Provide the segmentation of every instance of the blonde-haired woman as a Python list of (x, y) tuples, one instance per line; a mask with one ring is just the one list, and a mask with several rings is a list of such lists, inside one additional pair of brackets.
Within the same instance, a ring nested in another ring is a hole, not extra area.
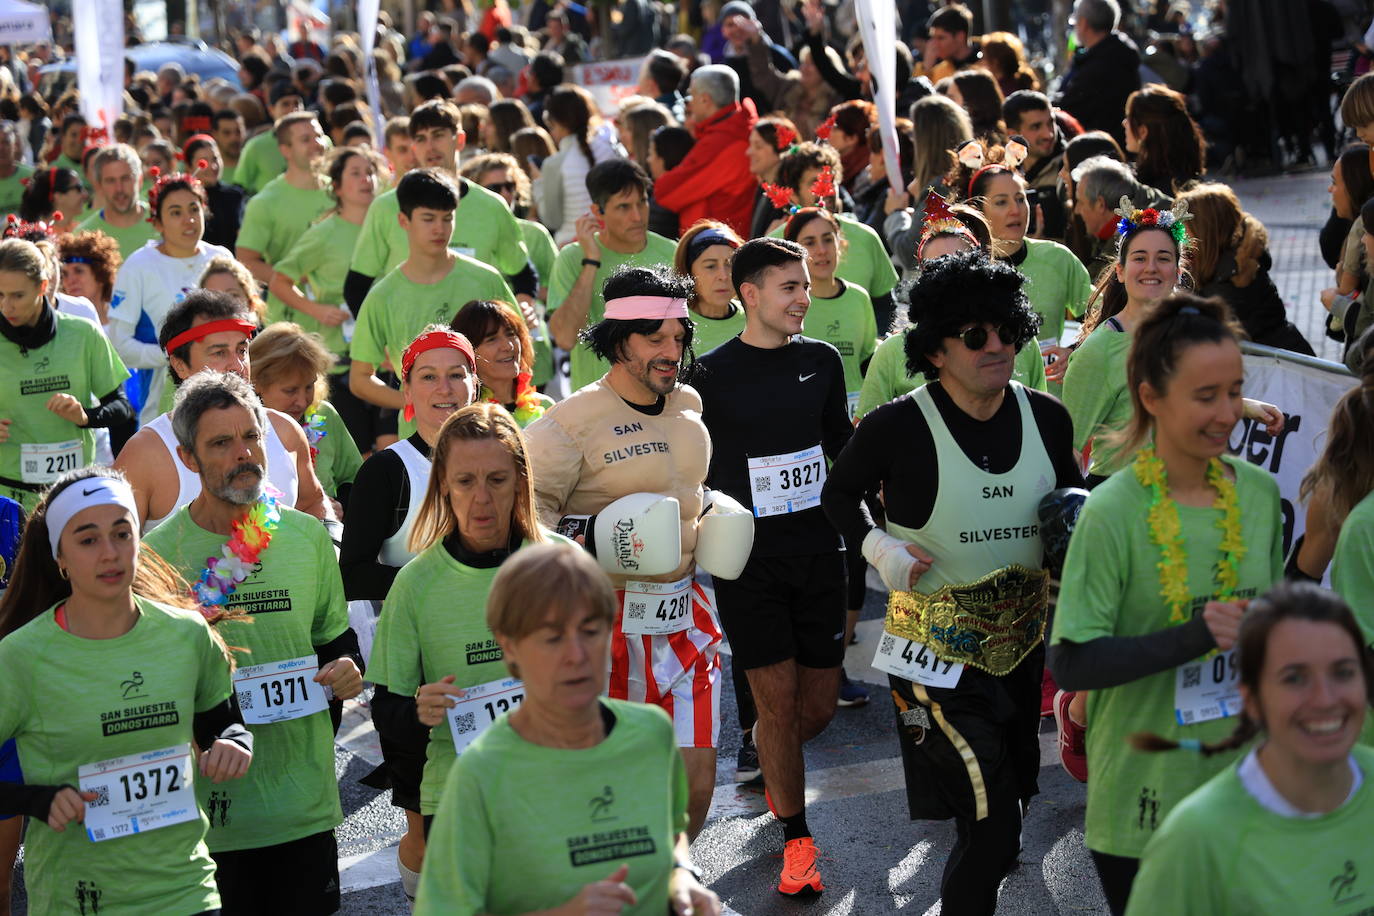
[[(427, 833), (450, 767), (466, 745), (491, 724), (497, 713), (513, 707), (523, 699), (523, 689), (507, 675), (502, 652), (486, 623), (487, 594), (500, 565), (523, 545), (564, 539), (539, 527), (526, 443), (515, 420), (499, 404), (479, 403), (462, 408), (445, 420), (433, 445), (431, 474), (409, 535), (408, 547), (416, 556), (396, 575), (379, 621), (368, 674), (378, 687), (373, 703), (374, 721), (388, 748), (413, 744), (416, 718), (429, 732), (419, 790), (419, 810)], [(391, 772), (416, 765), (413, 754), (386, 759)], [(446, 726), (447, 710), (456, 709)]]

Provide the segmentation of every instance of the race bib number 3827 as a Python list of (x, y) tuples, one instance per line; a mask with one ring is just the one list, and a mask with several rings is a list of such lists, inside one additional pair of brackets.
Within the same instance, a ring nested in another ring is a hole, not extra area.
[(773, 516), (805, 510), (819, 505), (826, 474), (825, 458), (821, 444), (795, 453), (749, 458), (747, 463), (755, 517)]
[(100, 842), (164, 827), (198, 818), (199, 811), (192, 785), (193, 762), (189, 743), (111, 759), (81, 766), (78, 770), (79, 789), (84, 793), (95, 793), (95, 799), (87, 802), (84, 825), (91, 841)]

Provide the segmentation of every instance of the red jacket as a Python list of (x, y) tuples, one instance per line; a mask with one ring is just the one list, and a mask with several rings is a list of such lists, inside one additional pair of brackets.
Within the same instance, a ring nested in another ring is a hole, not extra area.
[(663, 174), (655, 183), (654, 196), (659, 204), (679, 215), (680, 230), (684, 231), (699, 218), (713, 218), (726, 223), (744, 238), (749, 238), (757, 182), (749, 171), (746, 150), (749, 134), (758, 118), (753, 101), (747, 98), (743, 102), (724, 108), (709, 120), (695, 127), (697, 142), (679, 165)]

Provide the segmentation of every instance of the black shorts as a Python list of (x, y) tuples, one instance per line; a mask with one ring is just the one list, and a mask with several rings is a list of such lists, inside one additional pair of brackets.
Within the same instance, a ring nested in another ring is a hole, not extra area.
[(730, 644), (734, 664), (748, 670), (794, 659), (801, 666), (820, 669), (840, 667), (844, 657), (843, 633), (845, 622), (846, 579), (844, 553), (837, 551), (818, 555), (752, 558), (736, 581), (714, 578), (717, 609)]
[(1013, 670), (1000, 678), (967, 665), (954, 688), (927, 687), (889, 675), (896, 713), (911, 819), (981, 819), (991, 810), (1016, 802), (1026, 802), (1038, 792), (1041, 685), (1045, 654), (1042, 642)]
[(337, 845), (334, 832), (329, 830), (285, 843), (250, 849), (212, 853), (217, 869), (216, 879), (222, 900), (222, 913), (226, 916), (272, 913), (288, 913), (312, 916), (336, 913), (340, 907), (340, 889)]

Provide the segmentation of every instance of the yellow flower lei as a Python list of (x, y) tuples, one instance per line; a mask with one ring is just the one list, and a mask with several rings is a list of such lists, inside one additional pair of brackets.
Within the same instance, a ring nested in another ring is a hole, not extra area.
[[(1141, 450), (1134, 460), (1133, 471), (1138, 481), (1152, 493), (1147, 519), (1152, 541), (1162, 551), (1158, 567), (1161, 596), (1171, 609), (1170, 623), (1187, 622), (1186, 611), (1190, 602), (1187, 561), (1177, 503), (1167, 495), (1167, 468), (1151, 446)], [(1212, 507), (1221, 511), (1223, 516), (1216, 523), (1222, 532), (1220, 551), (1214, 574), (1220, 600), (1229, 600), (1239, 585), (1239, 567), (1247, 549), (1241, 534), (1239, 506), (1234, 482), (1227, 477), (1220, 458), (1212, 458), (1208, 465), (1207, 480), (1217, 495)]]

